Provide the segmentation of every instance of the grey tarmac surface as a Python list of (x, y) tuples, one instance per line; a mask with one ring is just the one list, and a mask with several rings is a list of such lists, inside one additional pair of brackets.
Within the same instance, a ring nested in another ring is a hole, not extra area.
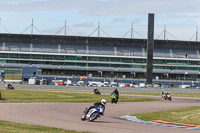
[[(10, 121), (15, 122), (30, 124), (41, 125), (80, 131), (87, 131), (101, 133), (112, 133), (110, 132), (117, 133), (161, 133), (159, 132), (166, 133), (199, 133), (199, 130), (193, 130), (177, 128), (157, 126), (146, 124), (130, 122), (125, 120), (120, 119), (120, 116), (129, 114), (158, 111), (171, 109), (175, 109), (192, 106), (200, 106), (200, 99), (196, 98), (174, 98), (173, 96), (173, 101), (163, 101), (145, 102), (125, 103), (121, 103), (115, 104), (107, 103), (106, 108), (105, 115), (93, 122), (83, 121), (82, 122), (80, 118), (85, 107), (89, 107), (92, 103), (0, 103), (0, 120)], [(144, 97), (161, 98), (156, 96), (146, 96)]]

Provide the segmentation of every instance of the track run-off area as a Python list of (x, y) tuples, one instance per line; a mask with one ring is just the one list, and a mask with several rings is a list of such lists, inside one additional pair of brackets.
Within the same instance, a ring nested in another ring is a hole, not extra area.
[[(138, 113), (152, 112), (172, 109), (176, 109), (193, 106), (200, 106), (200, 98), (190, 98), (172, 97), (172, 101), (164, 101), (142, 102), (128, 102), (126, 103), (120, 102), (116, 104), (112, 104), (108, 101), (105, 112), (104, 116), (98, 119), (93, 122), (85, 121), (81, 121), (81, 116), (85, 108), (94, 104), (92, 103), (0, 103), (0, 120), (8, 121), (26, 124), (40, 125), (79, 131), (85, 131), (101, 133), (112, 133), (110, 132), (117, 133), (161, 133), (159, 132), (166, 133), (199, 133), (199, 130), (193, 130), (178, 128), (158, 126), (148, 124), (132, 122), (126, 120), (120, 119), (121, 116), (133, 114)], [(120, 94), (120, 96), (135, 96), (142, 97), (157, 98), (161, 99), (161, 96), (134, 95), (132, 94)]]

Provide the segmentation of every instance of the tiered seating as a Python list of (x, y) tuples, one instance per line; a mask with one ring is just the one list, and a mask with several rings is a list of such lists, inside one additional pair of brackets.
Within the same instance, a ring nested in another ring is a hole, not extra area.
[(117, 49), (117, 55), (124, 56), (122, 55), (127, 56), (143, 56), (142, 49), (142, 47), (137, 47), (123, 46), (118, 46)]
[(170, 58), (170, 54), (169, 49), (155, 48), (154, 49), (154, 57), (165, 57)]
[(89, 54), (102, 55), (114, 55), (115, 54), (114, 49), (114, 47), (112, 46), (104, 46), (92, 45), (87, 46), (89, 47)]
[(196, 50), (188, 49), (172, 49), (173, 54), (173, 58), (198, 58), (197, 53), (197, 51)]
[[(29, 43), (25, 43), (13, 42), (6, 42), (5, 47), (5, 51), (9, 51), (22, 52), (29, 52), (30, 50), (30, 44)], [(2, 45), (3, 47), (3, 44)]]
[(86, 45), (84, 44), (61, 44), (61, 53), (76, 54), (86, 54)]
[(57, 53), (58, 51), (58, 45), (56, 44), (48, 44), (34, 43), (32, 48), (32, 52), (37, 52), (52, 53)]
[[(137, 46), (128, 46), (120, 45), (116, 46), (116, 49), (114, 46), (100, 45), (94, 45), (90, 44), (87, 48), (86, 44), (50, 44), (36, 43), (32, 43), (32, 52), (52, 53), (57, 53), (78, 54), (83, 54), (102, 55), (110, 55), (125, 56), (147, 56), (147, 50), (148, 49)], [(170, 49), (160, 48), (154, 48), (154, 57), (179, 58), (189, 58), (194, 59), (198, 58), (197, 51), (198, 50), (190, 49), (172, 49), (170, 54)], [(30, 43), (23, 43), (11, 42), (7, 42), (6, 41), (4, 50), (7, 51), (26, 52), (30, 52), (31, 50), (30, 46), (31, 47)], [(0, 45), (0, 50), (3, 50), (3, 42), (1, 42)]]

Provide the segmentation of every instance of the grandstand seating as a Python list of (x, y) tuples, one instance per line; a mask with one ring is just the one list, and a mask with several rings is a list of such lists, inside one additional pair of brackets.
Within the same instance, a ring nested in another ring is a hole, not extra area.
[(155, 48), (154, 49), (154, 56), (157, 57), (165, 57), (170, 58), (170, 54), (169, 49)]
[(86, 45), (84, 44), (61, 44), (61, 53), (76, 54), (86, 54)]
[(90, 45), (88, 46), (89, 50), (89, 54), (102, 55), (114, 55), (115, 51), (114, 53), (114, 47), (112, 46), (103, 46), (99, 45), (101, 46), (94, 45)]
[(30, 50), (30, 44), (29, 43), (25, 43), (13, 42), (6, 42), (5, 50), (8, 51), (23, 52), (29, 52)]
[(32, 52), (37, 52), (52, 53), (57, 53), (58, 51), (58, 45), (56, 44), (52, 44), (50, 45), (48, 44), (34, 43), (32, 47)]
[(173, 58), (196, 58), (194, 59), (198, 58), (197, 53), (197, 51), (196, 50), (188, 49), (172, 49), (173, 54)]
[[(58, 52), (62, 53), (75, 54), (83, 54), (102, 55), (113, 55), (117, 54), (119, 56), (142, 56), (147, 55), (147, 49), (145, 48), (133, 46), (134, 47), (120, 45), (116, 46), (116, 50), (114, 46), (96, 45), (88, 45), (88, 47), (84, 44), (60, 44), (60, 49), (59, 51), (59, 46), (58, 44), (54, 44), (48, 45), (50, 44), (33, 43), (32, 46), (32, 52), (54, 53), (58, 53)], [(157, 57), (176, 58), (191, 58), (195, 59), (199, 56), (197, 50), (187, 49), (172, 49), (170, 54), (170, 49), (158, 48), (154, 48), (154, 56)], [(31, 50), (31, 45), (32, 44), (28, 43), (7, 42), (6, 43), (4, 50), (7, 51), (30, 52)], [(0, 50), (3, 50), (3, 42), (1, 42), (0, 45)]]
[(120, 45), (122, 46), (118, 46), (117, 49), (117, 55), (119, 55), (124, 56), (122, 55), (127, 56), (143, 56), (142, 49), (142, 47), (136, 47), (124, 46)]

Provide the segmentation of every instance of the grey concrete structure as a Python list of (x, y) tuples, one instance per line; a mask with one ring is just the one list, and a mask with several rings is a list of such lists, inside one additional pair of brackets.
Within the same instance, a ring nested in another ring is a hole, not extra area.
[(148, 19), (148, 33), (147, 48), (147, 62), (146, 77), (146, 83), (147, 85), (151, 85), (152, 84), (153, 70), (153, 58), (154, 42), (154, 14), (149, 14)]

